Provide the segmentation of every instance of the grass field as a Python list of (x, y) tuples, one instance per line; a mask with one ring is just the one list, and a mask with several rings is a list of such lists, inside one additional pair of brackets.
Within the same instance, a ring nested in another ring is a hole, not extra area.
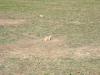
[[(100, 1), (98, 0), (0, 0), (0, 75), (100, 75)], [(49, 40), (45, 41), (44, 38), (50, 36), (51, 35), (52, 36), (51, 40)]]

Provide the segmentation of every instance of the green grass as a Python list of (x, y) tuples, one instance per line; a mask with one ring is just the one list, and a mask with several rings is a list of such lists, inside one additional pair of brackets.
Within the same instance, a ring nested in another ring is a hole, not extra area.
[[(21, 27), (21, 29), (19, 26), (18, 30), (24, 32), (24, 31), (29, 32), (33, 32), (38, 36), (45, 36), (50, 34), (55, 35), (61, 35), (65, 37), (66, 41), (69, 45), (73, 47), (79, 45), (80, 46), (93, 43), (100, 43), (99, 39), (100, 35), (99, 17), (100, 7), (99, 5), (100, 1), (96, 0), (90, 0), (92, 1), (87, 0), (81, 1), (83, 0), (75, 0), (77, 1), (71, 0), (72, 1), (65, 0), (59, 1), (61, 0), (56, 1), (56, 0), (53, 1), (49, 0), (33, 0), (35, 1), (29, 0), (31, 1), (23, 0), (19, 1), (15, 0), (0, 0), (0, 6), (1, 16), (2, 14), (6, 17), (4, 18), (23, 18), (31, 21), (28, 25), (28, 23), (23, 26), (24, 28)], [(40, 18), (39, 16), (40, 14), (44, 15), (44, 18)], [(76, 23), (79, 21), (81, 23)], [(22, 33), (20, 32), (19, 32), (20, 34)], [(68, 42), (67, 40), (68, 38)], [(9, 38), (8, 39), (9, 41)]]
[(41, 75), (39, 74), (44, 75), (99, 75), (100, 64), (99, 66), (100, 60), (98, 59), (89, 59), (89, 61), (85, 60), (81, 60), (83, 61), (79, 60), (79, 61), (71, 59), (56, 59), (58, 60), (47, 59), (35, 57), (30, 57), (32, 58), (27, 58), (23, 59), (19, 58), (6, 58), (8, 59), (4, 61), (2, 65), (0, 65), (0, 72), (4, 75), (15, 75), (19, 74), (30, 75)]
[[(28, 34), (32, 33), (35, 36), (41, 38), (48, 35), (52, 35), (56, 37), (62, 36), (62, 39), (64, 39), (67, 46), (72, 48), (84, 46), (88, 46), (92, 44), (100, 46), (100, 2), (99, 0), (0, 0), (0, 19), (24, 19), (28, 22), (15, 27), (8, 25), (10, 26), (1, 26), (0, 24), (0, 45), (13, 44), (17, 42), (19, 40), (29, 36), (25, 36), (22, 34)], [(57, 59), (51, 59), (35, 57), (29, 58), (24, 59), (24, 58), (9, 57), (9, 54), (8, 57), (2, 58), (4, 61), (0, 62), (0, 75), (100, 75), (100, 59), (98, 58), (88, 58), (83, 60), (81, 59), (77, 60), (73, 59), (65, 59), (61, 58)], [(38, 16), (40, 15), (44, 15), (44, 17), (42, 18)]]

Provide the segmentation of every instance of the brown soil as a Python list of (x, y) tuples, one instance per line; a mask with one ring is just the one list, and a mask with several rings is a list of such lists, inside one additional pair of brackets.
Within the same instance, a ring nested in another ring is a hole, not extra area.
[(4, 25), (9, 26), (10, 25), (11, 26), (19, 24), (17, 25), (22, 24), (26, 21), (22, 19), (0, 19), (0, 26)]
[(9, 56), (13, 56), (12, 55), (24, 58), (30, 58), (28, 57), (33, 56), (47, 58), (72, 58), (76, 59), (79, 58), (77, 59), (81, 58), (100, 57), (100, 47), (96, 47), (90, 46), (86, 47), (74, 48), (68, 48), (68, 47), (63, 44), (65, 44), (64, 40), (57, 38), (59, 39), (53, 39), (49, 41), (45, 42), (41, 39), (29, 39), (25, 38), (27, 39), (19, 40), (16, 44), (10, 45), (0, 46), (0, 53), (4, 53), (4, 55), (6, 51), (6, 55), (9, 54)]

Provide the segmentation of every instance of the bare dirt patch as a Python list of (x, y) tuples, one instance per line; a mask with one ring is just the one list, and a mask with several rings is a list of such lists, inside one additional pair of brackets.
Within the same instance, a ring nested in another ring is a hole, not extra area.
[(9, 26), (9, 25), (12, 26), (20, 24), (22, 24), (26, 21), (23, 19), (0, 19), (0, 26), (4, 25)]
[(64, 57), (62, 58), (68, 57), (70, 53), (68, 53), (70, 52), (65, 49), (65, 51), (62, 46), (64, 44), (62, 40), (58, 39), (54, 39), (50, 41), (45, 42), (41, 39), (34, 39), (36, 40), (32, 39), (24, 39), (19, 41), (14, 45), (7, 45), (6, 44), (5, 49), (9, 49), (9, 54), (12, 55), (19, 56), (25, 58), (32, 56), (40, 57), (47, 58), (57, 58)]
[(53, 39), (46, 42), (43, 41), (43, 39), (34, 39), (36, 40), (28, 39), (24, 40), (26, 39), (22, 40), (18, 42), (17, 41), (17, 45), (15, 49), (14, 47), (14, 51), (18, 51), (19, 53), (23, 54), (23, 57), (26, 57), (32, 55), (39, 57), (51, 58), (55, 58), (64, 57), (64, 58), (68, 56), (69, 56), (69, 55), (68, 51), (65, 50), (60, 46), (64, 44), (63, 40), (59, 39)]
[(76, 49), (73, 55), (74, 55), (75, 58), (93, 58), (100, 57), (100, 47), (96, 46), (88, 46), (84, 47), (76, 48)]
[(4, 49), (5, 50), (7, 55), (8, 53), (10, 57), (15, 56), (23, 58), (29, 58), (31, 56), (39, 57), (48, 58), (54, 58), (52, 59), (59, 58), (71, 58), (78, 59), (83, 58), (81, 59), (86, 58), (90, 57), (88, 58), (100, 57), (100, 47), (95, 47), (91, 46), (76, 48), (67, 48), (69, 47), (65, 46), (65, 44), (64, 40), (57, 38), (53, 39), (49, 41), (45, 42), (41, 39), (37, 38), (39, 39), (29, 39), (25, 38), (27, 39), (20, 40), (15, 44), (12, 45), (0, 46), (0, 51), (1, 53)]

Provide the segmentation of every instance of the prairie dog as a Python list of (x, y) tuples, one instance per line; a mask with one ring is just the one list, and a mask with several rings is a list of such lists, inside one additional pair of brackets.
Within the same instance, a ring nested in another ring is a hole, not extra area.
[(50, 41), (52, 38), (52, 36), (50, 35), (48, 36), (47, 36), (43, 39), (46, 43), (46, 41)]

